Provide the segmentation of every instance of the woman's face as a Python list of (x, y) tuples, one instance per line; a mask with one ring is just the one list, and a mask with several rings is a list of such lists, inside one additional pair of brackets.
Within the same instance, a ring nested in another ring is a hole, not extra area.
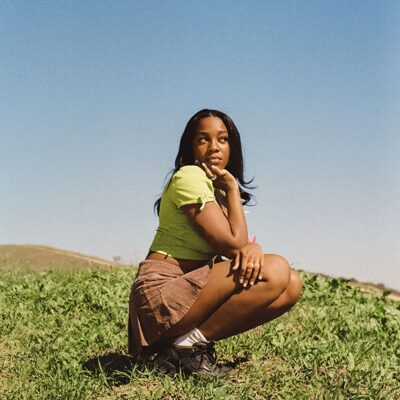
[(229, 162), (230, 154), (230, 147), (228, 133), (226, 126), (220, 118), (211, 116), (202, 119), (199, 123), (196, 129), (193, 140), (193, 144), (192, 144), (194, 159), (202, 163), (204, 162), (208, 167), (214, 165), (221, 169), (225, 168)]

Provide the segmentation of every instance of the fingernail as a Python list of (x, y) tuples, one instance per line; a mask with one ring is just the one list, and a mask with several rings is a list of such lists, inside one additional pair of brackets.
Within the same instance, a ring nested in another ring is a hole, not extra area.
[(240, 279), (239, 282), (242, 283), (243, 283), (243, 279)]
[(251, 280), (250, 285), (253, 285), (254, 283), (254, 281), (252, 281)]
[(247, 282), (242, 285), (245, 287), (247, 287)]

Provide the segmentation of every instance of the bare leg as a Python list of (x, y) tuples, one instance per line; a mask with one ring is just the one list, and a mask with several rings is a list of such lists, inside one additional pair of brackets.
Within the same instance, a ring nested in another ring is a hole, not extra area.
[(232, 274), (230, 261), (221, 262), (214, 265), (208, 282), (193, 305), (183, 319), (166, 332), (162, 339), (170, 338), (181, 335), (198, 326), (205, 336), (211, 339), (221, 339), (245, 331), (277, 317), (290, 308), (298, 299), (301, 285), (298, 274), (290, 269), (286, 260), (280, 256), (267, 253), (264, 257), (267, 272), (261, 281), (243, 290), (237, 279), (237, 274)]
[(199, 326), (200, 331), (209, 339), (218, 340), (226, 338), (246, 331), (270, 321), (280, 316), (290, 309), (297, 301), (301, 292), (301, 280), (299, 274), (295, 271), (291, 270), (290, 279), (288, 286), (280, 296), (270, 304), (266, 306), (262, 306), (253, 312), (249, 314), (247, 309), (243, 305), (237, 294), (233, 295), (224, 303), (206, 320)]

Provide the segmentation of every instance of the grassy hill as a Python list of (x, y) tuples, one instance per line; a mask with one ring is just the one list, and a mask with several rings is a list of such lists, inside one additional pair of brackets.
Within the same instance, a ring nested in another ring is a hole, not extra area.
[(149, 363), (136, 364), (126, 355), (127, 335), (126, 328), (129, 291), (135, 272), (134, 268), (112, 267), (76, 268), (33, 270), (31, 264), (27, 270), (5, 267), (0, 273), (0, 399), (154, 399), (177, 400), (212, 399), (296, 399), (369, 399), (400, 400), (400, 303), (390, 300), (385, 292), (372, 293), (351, 286), (349, 281), (303, 272), (304, 288), (301, 300), (292, 311), (277, 320), (244, 334), (217, 343), (217, 351), (222, 362), (235, 364), (236, 368), (229, 378), (213, 378), (200, 380), (193, 377), (167, 376), (157, 373)]
[(34, 245), (25, 244), (27, 245), (0, 245), (0, 270), (42, 271), (59, 269), (61, 270), (105, 266), (114, 266), (118, 265), (110, 261), (73, 252), (54, 248), (48, 246)]

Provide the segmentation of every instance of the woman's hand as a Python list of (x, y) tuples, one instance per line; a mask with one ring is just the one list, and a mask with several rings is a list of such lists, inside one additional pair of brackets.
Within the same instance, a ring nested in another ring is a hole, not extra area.
[(262, 275), (264, 264), (264, 254), (261, 247), (258, 243), (247, 243), (244, 247), (240, 249), (234, 260), (234, 264), (232, 268), (233, 271), (239, 270), (239, 282), (244, 286), (242, 287), (247, 287), (248, 283), (252, 286), (258, 280), (262, 280)]
[[(203, 168), (207, 175), (213, 182), (214, 187), (226, 191), (230, 189), (237, 189), (238, 185), (236, 179), (230, 172), (225, 169), (221, 169), (214, 165), (211, 165), (209, 168), (206, 163), (201, 163), (202, 168)], [(200, 163), (196, 164), (199, 165)]]

